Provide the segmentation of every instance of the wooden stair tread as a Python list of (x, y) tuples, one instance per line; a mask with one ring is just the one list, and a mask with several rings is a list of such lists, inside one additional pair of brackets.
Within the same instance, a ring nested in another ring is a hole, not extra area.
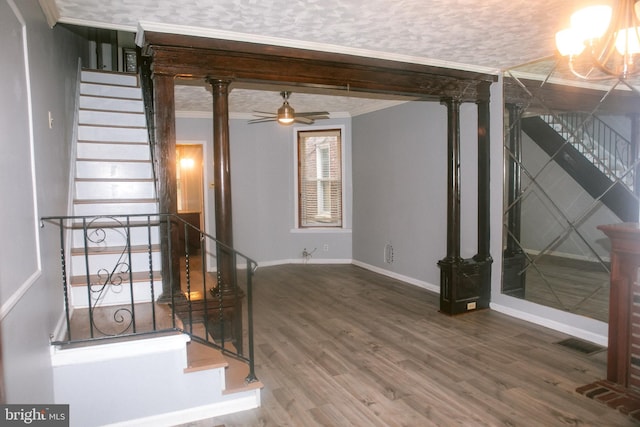
[(228, 364), (227, 361), (220, 351), (203, 344), (192, 341), (187, 344), (187, 368), (183, 369), (185, 373), (218, 368), (227, 368)]
[[(90, 97), (94, 98), (111, 99), (117, 100), (132, 101), (138, 101), (142, 102), (142, 98), (140, 97), (133, 97), (135, 98), (127, 97), (114, 96), (93, 94), (81, 93), (80, 96), (83, 97)], [(87, 84), (92, 84), (94, 83), (88, 82), (84, 82)]]
[(187, 346), (187, 358), (188, 366), (184, 370), (185, 373), (194, 372), (210, 369), (225, 368), (225, 379), (226, 387), (223, 391), (223, 395), (264, 388), (264, 386), (259, 380), (251, 383), (246, 383), (245, 380), (249, 372), (249, 366), (245, 363), (232, 357), (224, 356), (221, 351), (195, 341), (191, 341)]
[[(114, 221), (95, 221), (87, 223), (87, 229), (108, 228), (127, 228), (126, 217), (122, 215), (113, 215), (107, 217), (118, 219), (122, 219), (122, 223)], [(145, 216), (147, 215), (139, 216), (143, 219), (135, 220), (130, 220), (128, 226), (131, 228), (135, 227), (158, 226), (160, 223), (158, 219), (158, 214), (148, 214), (151, 219), (148, 223)], [(82, 230), (84, 227), (82, 222), (74, 221), (71, 226), (72, 229), (78, 229)]]
[(124, 145), (142, 145), (147, 146), (150, 144), (146, 141), (124, 141), (102, 140), (82, 139), (78, 139), (77, 143), (94, 144), (101, 144)]
[[(89, 123), (80, 122), (79, 121), (78, 126), (92, 127), (99, 128), (106, 128), (129, 129), (145, 129), (146, 131), (147, 127), (146, 126), (124, 125), (105, 124), (101, 124)], [(134, 113), (142, 115), (144, 113)]]
[(250, 383), (246, 383), (245, 380), (249, 372), (249, 365), (231, 357), (225, 357), (227, 361), (228, 366), (225, 372), (226, 386), (225, 390), (223, 392), (224, 395), (245, 391), (259, 389), (263, 388), (265, 386), (259, 381), (255, 381)]
[[(139, 272), (132, 272), (132, 280), (134, 283), (139, 282), (149, 282), (149, 271), (141, 271)], [(86, 275), (81, 275), (79, 276), (72, 276), (70, 280), (70, 286), (86, 286)], [(154, 282), (161, 281), (161, 271), (153, 271), (153, 278)], [(101, 282), (100, 278), (95, 274), (89, 275), (90, 282), (95, 283)], [(128, 275), (128, 273), (123, 273), (124, 275)]]
[(150, 198), (141, 198), (121, 199), (117, 199), (74, 199), (74, 204), (108, 204), (115, 203), (113, 204), (132, 203), (156, 203), (158, 199)]
[(115, 163), (119, 162), (126, 163), (151, 163), (151, 159), (114, 159), (92, 158), (83, 158), (77, 157), (76, 161), (86, 162), (109, 163)]
[[(87, 255), (104, 254), (118, 254), (124, 252), (127, 246), (108, 246), (106, 247), (87, 247)], [(131, 245), (131, 253), (144, 253), (149, 251), (148, 245)], [(72, 248), (71, 251), (72, 255), (82, 255), (85, 253), (84, 248)], [(156, 252), (160, 250), (160, 245), (156, 244), (151, 245), (151, 252)]]
[(75, 182), (124, 182), (122, 183), (131, 182), (152, 182), (155, 180), (152, 178), (75, 178)]

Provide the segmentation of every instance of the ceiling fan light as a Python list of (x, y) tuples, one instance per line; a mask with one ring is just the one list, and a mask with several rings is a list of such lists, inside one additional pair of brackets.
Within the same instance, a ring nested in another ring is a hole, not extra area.
[(282, 106), (278, 110), (277, 119), (280, 124), (288, 125), (293, 123), (295, 119), (295, 110), (289, 105), (287, 101), (285, 101)]
[(579, 37), (577, 35), (573, 29), (569, 28), (563, 30), (556, 33), (556, 46), (559, 52), (563, 56), (575, 56), (581, 54), (585, 47), (584, 41)]
[(583, 8), (573, 13), (570, 18), (571, 28), (575, 31), (577, 36), (586, 41), (587, 40), (599, 39), (605, 34), (610, 24), (612, 15), (612, 10), (611, 6), (605, 5), (595, 5)]

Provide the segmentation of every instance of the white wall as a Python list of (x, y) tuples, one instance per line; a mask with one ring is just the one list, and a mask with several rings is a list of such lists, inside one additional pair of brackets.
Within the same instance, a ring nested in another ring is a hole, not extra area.
[[(53, 332), (62, 312), (62, 297), (58, 234), (54, 227), (38, 228), (38, 217), (66, 214), (68, 190), (73, 111), (78, 59), (83, 50), (81, 41), (64, 28), (49, 29), (37, 0), (0, 0), (0, 67), (4, 71), (0, 83), (0, 142), (3, 154), (0, 158), (0, 239), (3, 243), (0, 247), (0, 321), (2, 336), (2, 354), (8, 403), (45, 403), (53, 401), (52, 373), (49, 352), (49, 337)], [(49, 128), (48, 111), (53, 115), (53, 128)]]
[[(263, 265), (302, 261), (302, 250), (314, 251), (311, 262), (350, 262), (352, 257), (351, 227), (351, 119), (335, 119), (319, 121), (313, 126), (344, 126), (345, 169), (344, 173), (346, 193), (344, 203), (344, 214), (345, 228), (340, 230), (295, 230), (294, 157), (294, 126), (287, 127), (272, 123), (248, 125), (246, 120), (230, 120), (230, 142), (232, 203), (234, 236), (234, 248)], [(213, 131), (211, 118), (189, 118), (179, 117), (176, 121), (177, 143), (204, 141), (209, 158), (204, 160), (210, 182), (213, 175), (212, 145)], [(207, 186), (209, 204), (206, 212), (210, 234), (215, 235), (214, 188)], [(326, 244), (329, 250), (323, 250)]]

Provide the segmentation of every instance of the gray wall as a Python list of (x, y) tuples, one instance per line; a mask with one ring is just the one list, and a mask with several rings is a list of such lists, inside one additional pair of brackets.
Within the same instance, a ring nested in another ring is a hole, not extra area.
[[(313, 126), (344, 126), (344, 166), (345, 190), (344, 210), (345, 226), (343, 230), (295, 230), (294, 159), (294, 136), (295, 126), (287, 127), (272, 123), (248, 125), (246, 120), (230, 120), (231, 173), (234, 237), (234, 248), (264, 265), (294, 262), (302, 262), (302, 250), (314, 251), (311, 262), (350, 262), (352, 256), (351, 229), (351, 119), (335, 119), (319, 121)], [(212, 120), (208, 118), (176, 118), (177, 143), (203, 142), (205, 146), (207, 185), (207, 229), (215, 235), (214, 189), (209, 185), (213, 177), (212, 144)], [(326, 244), (329, 250), (324, 250)]]
[[(50, 226), (41, 229), (37, 226), (39, 217), (49, 215), (66, 215), (67, 206), (73, 111), (78, 59), (83, 53), (82, 41), (64, 28), (49, 29), (37, 0), (0, 1), (0, 66), (3, 70), (3, 77), (0, 81), (0, 138), (3, 154), (0, 158), (0, 185), (2, 200), (0, 207), (0, 284), (2, 353), (7, 400), (11, 403), (44, 403), (53, 401), (52, 373), (49, 351), (49, 339), (62, 313), (62, 297), (58, 239), (55, 228)], [(23, 23), (26, 29), (27, 59), (24, 50)], [(54, 118), (52, 130), (48, 125), (49, 110)]]
[[(353, 245), (354, 259), (369, 266), (439, 286), (439, 270), (436, 262), (446, 256), (447, 194), (447, 116), (445, 107), (436, 102), (413, 102), (353, 118), (353, 176), (354, 182)], [(476, 208), (477, 144), (477, 112), (475, 104), (463, 104), (461, 111), (461, 149), (462, 237), (461, 254), (466, 258), (476, 253), (477, 212)], [(392, 244), (394, 252), (394, 263), (385, 263), (384, 249), (387, 244)]]

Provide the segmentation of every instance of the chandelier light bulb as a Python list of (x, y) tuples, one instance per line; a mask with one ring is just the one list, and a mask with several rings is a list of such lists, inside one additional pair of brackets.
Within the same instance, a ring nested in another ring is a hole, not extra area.
[(571, 25), (571, 29), (575, 32), (576, 36), (586, 41), (601, 38), (606, 32), (610, 24), (612, 15), (612, 8), (607, 5), (594, 5), (579, 10), (572, 14), (570, 19)]

